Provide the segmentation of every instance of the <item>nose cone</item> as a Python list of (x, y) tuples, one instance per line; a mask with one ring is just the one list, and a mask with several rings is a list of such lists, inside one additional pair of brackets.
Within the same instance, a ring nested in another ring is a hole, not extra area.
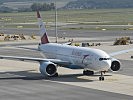
[(98, 59), (97, 58), (97, 63), (95, 63), (95, 66), (97, 66), (97, 71), (104, 71), (108, 70), (111, 66), (111, 60), (109, 55), (105, 52), (101, 50), (97, 49), (93, 50), (94, 52), (94, 53)]
[(103, 70), (108, 70), (111, 66), (111, 60), (107, 60), (109, 61), (102, 61), (102, 65), (101, 63), (102, 67), (101, 65), (102, 69)]
[(96, 66), (92, 68), (96, 68), (93, 70), (98, 71), (108, 71), (106, 70), (110, 69), (111, 65), (111, 60), (107, 60), (109, 61), (99, 61), (99, 63), (95, 63), (95, 65), (93, 66)]

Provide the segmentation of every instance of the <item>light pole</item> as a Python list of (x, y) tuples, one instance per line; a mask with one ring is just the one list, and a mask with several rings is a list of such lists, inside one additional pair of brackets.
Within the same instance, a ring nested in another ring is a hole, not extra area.
[(55, 32), (56, 42), (55, 40), (56, 44), (58, 42), (57, 39), (58, 35), (57, 37), (57, 7), (56, 0), (55, 1)]

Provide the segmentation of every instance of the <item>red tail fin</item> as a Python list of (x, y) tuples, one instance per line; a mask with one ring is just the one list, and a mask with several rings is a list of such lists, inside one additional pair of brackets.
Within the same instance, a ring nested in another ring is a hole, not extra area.
[(49, 43), (48, 36), (47, 38), (47, 33), (43, 33), (45, 34), (41, 37), (41, 44), (44, 44)]
[(37, 13), (38, 22), (40, 30), (41, 40), (41, 44), (44, 44), (49, 43), (48, 36), (46, 31), (45, 26), (41, 18), (41, 16), (38, 10)]

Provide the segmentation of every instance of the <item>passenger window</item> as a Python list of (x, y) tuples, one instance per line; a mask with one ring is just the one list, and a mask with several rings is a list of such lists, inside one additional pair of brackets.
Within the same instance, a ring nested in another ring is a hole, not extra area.
[(103, 59), (104, 58), (100, 58), (99, 61), (102, 61)]

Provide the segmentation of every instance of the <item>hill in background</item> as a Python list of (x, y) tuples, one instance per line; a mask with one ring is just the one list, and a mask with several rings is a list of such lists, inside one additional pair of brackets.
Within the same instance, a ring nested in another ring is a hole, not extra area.
[[(105, 8), (103, 9), (110, 8), (133, 8), (133, 0), (56, 0), (57, 4), (57, 8), (64, 9), (96, 9)], [(22, 11), (20, 12), (27, 11), (33, 11), (30, 8), (33, 3), (42, 3), (40, 4), (47, 3), (55, 3), (55, 0), (0, 0), (0, 12), (11, 12), (15, 10), (16, 11)]]
[(90, 9), (104, 8), (133, 8), (133, 0), (79, 0), (75, 1), (72, 1), (68, 3), (65, 7), (62, 8), (66, 9), (88, 9), (92, 8)]

